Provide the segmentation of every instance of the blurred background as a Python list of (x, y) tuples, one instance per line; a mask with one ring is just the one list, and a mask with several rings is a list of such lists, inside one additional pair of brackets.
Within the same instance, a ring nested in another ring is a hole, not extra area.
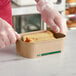
[[(18, 33), (21, 33), (26, 32), (35, 31), (43, 29), (49, 28), (46, 23), (43, 22), (40, 15), (38, 11), (37, 12), (36, 4), (35, 0), (11, 0), (12, 9), (12, 13), (13, 27)], [(68, 29), (73, 30), (71, 29), (76, 29), (76, 0), (48, 0), (50, 1), (54, 4), (55, 8), (67, 19), (67, 23), (66, 21), (68, 28)]]

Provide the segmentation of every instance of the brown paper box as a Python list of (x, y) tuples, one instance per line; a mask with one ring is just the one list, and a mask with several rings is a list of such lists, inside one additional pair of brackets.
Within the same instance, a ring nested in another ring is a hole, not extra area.
[[(34, 58), (42, 56), (45, 56), (57, 53), (59, 53), (63, 50), (64, 44), (64, 39), (65, 35), (61, 34), (55, 34), (54, 32), (54, 36), (58, 39), (54, 39), (53, 41), (53, 39), (49, 41), (50, 40), (40, 42), (30, 43), (22, 41), (22, 39), (18, 39), (16, 42), (16, 48), (17, 54), (18, 54), (24, 57), (29, 58)], [(34, 32), (22, 34), (22, 37), (24, 35), (34, 33), (41, 32), (43, 31), (36, 31), (38, 32)]]

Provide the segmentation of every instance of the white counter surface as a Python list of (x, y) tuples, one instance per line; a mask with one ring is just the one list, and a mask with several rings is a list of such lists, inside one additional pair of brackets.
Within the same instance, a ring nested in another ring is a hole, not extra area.
[(0, 49), (0, 76), (76, 76), (76, 30), (73, 30), (69, 31), (65, 41), (65, 48), (63, 52), (64, 53), (56, 54), (52, 55), (39, 58), (35, 59), (29, 59), (21, 57), (16, 55), (15, 45), (13, 45), (10, 47), (8, 47), (4, 49)]

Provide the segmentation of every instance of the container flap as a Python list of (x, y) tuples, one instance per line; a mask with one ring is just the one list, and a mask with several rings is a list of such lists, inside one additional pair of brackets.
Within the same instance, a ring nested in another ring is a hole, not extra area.
[(55, 38), (62, 38), (66, 36), (65, 34), (61, 33), (55, 33), (54, 31), (50, 30), (48, 31), (51, 31), (53, 33)]
[(65, 37), (65, 35), (61, 33), (54, 33), (55, 38), (61, 38)]

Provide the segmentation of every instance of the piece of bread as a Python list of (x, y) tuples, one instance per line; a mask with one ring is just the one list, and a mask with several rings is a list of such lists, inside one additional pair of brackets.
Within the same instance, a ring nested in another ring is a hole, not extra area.
[(48, 31), (44, 31), (46, 32), (35, 33), (26, 35), (23, 36), (23, 41), (28, 42), (32, 42), (30, 43), (35, 42), (39, 42), (44, 40), (48, 40), (55, 39), (52, 32)]

